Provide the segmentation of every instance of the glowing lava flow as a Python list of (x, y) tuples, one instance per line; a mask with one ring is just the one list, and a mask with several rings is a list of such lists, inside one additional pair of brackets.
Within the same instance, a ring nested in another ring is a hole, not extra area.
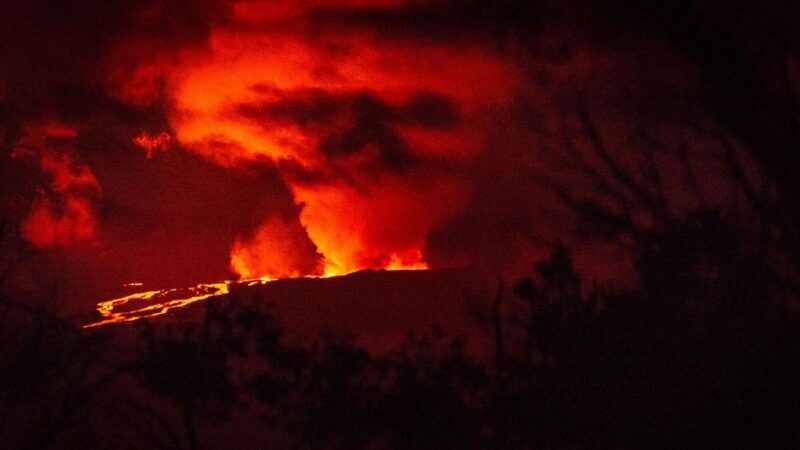
[[(129, 323), (141, 319), (163, 315), (173, 309), (180, 308), (199, 301), (228, 294), (230, 285), (244, 285), (249, 286), (262, 285), (277, 279), (264, 277), (237, 281), (228, 281), (216, 283), (199, 284), (189, 288), (176, 288), (141, 292), (98, 303), (97, 309), (103, 320), (84, 325), (83, 328), (89, 328), (120, 323)], [(149, 303), (145, 306), (119, 311), (120, 307), (138, 301)], [(308, 276), (305, 278), (328, 278), (336, 275), (327, 273), (319, 277)], [(142, 286), (142, 283), (128, 283), (122, 286), (128, 287)], [(188, 297), (183, 295), (189, 293)]]
[[(83, 328), (91, 328), (106, 325), (121, 323), (129, 323), (144, 318), (148, 318), (163, 315), (175, 308), (180, 308), (199, 301), (229, 294), (231, 285), (245, 285), (249, 287), (257, 285), (262, 285), (278, 279), (269, 277), (262, 277), (223, 282), (199, 284), (193, 287), (156, 290), (141, 292), (98, 303), (97, 310), (103, 320), (84, 325)], [(395, 256), (383, 270), (425, 270), (429, 267), (425, 263), (408, 264)], [(307, 275), (299, 278), (328, 278), (347, 274), (326, 271), (323, 275)], [(126, 306), (137, 301), (149, 303), (145, 306), (119, 311), (119, 307)], [(122, 287), (142, 287), (142, 282), (125, 283)], [(185, 297), (186, 292), (191, 295)]]
[[(139, 319), (157, 316), (165, 314), (172, 309), (183, 307), (195, 302), (218, 296), (228, 294), (231, 281), (219, 283), (200, 284), (194, 287), (182, 289), (177, 288), (142, 292), (99, 303), (96, 309), (104, 319), (84, 326), (82, 328), (88, 328), (117, 323), (132, 322)], [(119, 307), (137, 301), (159, 301), (139, 308), (122, 311), (114, 311)], [(194, 295), (187, 297), (170, 299), (170, 297), (179, 296), (184, 290)], [(265, 283), (272, 280), (264, 279), (249, 280), (249, 283)]]

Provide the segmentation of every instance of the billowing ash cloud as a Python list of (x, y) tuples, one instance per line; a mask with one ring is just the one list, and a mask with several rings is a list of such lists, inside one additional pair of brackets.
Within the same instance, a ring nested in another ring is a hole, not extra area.
[[(34, 150), (40, 164), (33, 182), (4, 184), (4, 209), (20, 223), (22, 236), (38, 247), (91, 250), (96, 266), (112, 280), (170, 282), (207, 281), (235, 274), (245, 278), (335, 274), (366, 268), (420, 268), (430, 266), (527, 264), (527, 257), (565, 227), (537, 220), (554, 208), (530, 173), (541, 163), (531, 154), (544, 143), (532, 137), (559, 117), (560, 96), (599, 73), (613, 74), (598, 82), (602, 92), (620, 91), (619, 98), (637, 96), (612, 87), (630, 66), (613, 62), (615, 50), (602, 52), (582, 42), (582, 53), (571, 53), (569, 25), (555, 5), (525, 6), (527, 2), (361, 0), (355, 1), (248, 1), (128, 0), (121, 2), (82, 0), (58, 6), (34, 0), (0, 7), (0, 120), (5, 158), (20, 145), (32, 125), (55, 121), (77, 131), (69, 137), (69, 152), (51, 152), (47, 143)], [(65, 172), (76, 181), (65, 186), (55, 181)], [(537, 19), (547, 13), (554, 20), (548, 24)]]
[[(143, 66), (162, 64), (159, 76), (166, 91), (165, 117), (182, 147), (232, 171), (257, 161), (272, 161), (301, 211), (297, 220), (321, 258), (317, 267), (326, 274), (344, 273), (363, 268), (399, 267), (425, 267), (422, 251), (429, 233), (463, 207), (470, 189), (458, 171), (465, 161), (482, 150), (487, 110), (506, 101), (520, 83), (518, 70), (486, 43), (467, 43), (453, 47), (434, 40), (378, 38), (365, 30), (361, 20), (354, 20), (352, 27), (338, 21), (359, 10), (344, 6), (329, 27), (316, 27), (321, 9), (332, 5), (314, 5), (297, 13), (266, 3), (235, 4), (227, 21), (211, 29), (207, 47), (187, 52), (168, 61), (158, 59), (142, 61)], [(236, 240), (233, 268), (243, 276), (285, 276), (290, 273), (319, 273), (294, 267), (296, 245), (276, 245), (264, 230), (276, 228), (271, 222)], [(143, 85), (138, 70), (132, 70), (129, 79), (114, 78), (117, 92), (134, 91), (126, 87)], [(366, 9), (379, 15), (404, 6), (377, 4)], [(271, 260), (285, 260), (290, 268), (266, 270)], [(280, 27), (281, 20), (296, 26)], [(286, 234), (277, 226), (276, 235)]]

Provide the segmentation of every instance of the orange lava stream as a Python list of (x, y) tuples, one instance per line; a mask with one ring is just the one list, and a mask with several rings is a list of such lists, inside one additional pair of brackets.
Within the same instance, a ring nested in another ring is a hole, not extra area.
[[(277, 279), (266, 277), (235, 281), (227, 281), (216, 283), (206, 283), (187, 288), (177, 288), (147, 291), (132, 294), (114, 299), (101, 302), (97, 304), (97, 310), (103, 319), (82, 326), (83, 329), (121, 323), (130, 323), (140, 319), (164, 315), (173, 309), (181, 308), (193, 303), (215, 297), (223, 296), (230, 293), (230, 285), (245, 285), (249, 287), (257, 285), (262, 285)], [(136, 301), (149, 302), (144, 306), (119, 312), (118, 308)], [(181, 291), (187, 291), (193, 295), (188, 297), (169, 299), (169, 297), (178, 296)], [(320, 276), (306, 276), (306, 278), (330, 278), (339, 274), (327, 273)], [(142, 283), (125, 283), (124, 287), (142, 286)]]
[(116, 308), (134, 301), (156, 301), (182, 290), (177, 288), (142, 292), (98, 303), (97, 310), (104, 319), (84, 326), (82, 328), (89, 328), (117, 323), (132, 322), (139, 319), (163, 315), (172, 309), (183, 307), (193, 303), (213, 297), (229, 294), (229, 282), (218, 283), (200, 284), (187, 290), (197, 295), (150, 304), (139, 308), (120, 312), (114, 310)]

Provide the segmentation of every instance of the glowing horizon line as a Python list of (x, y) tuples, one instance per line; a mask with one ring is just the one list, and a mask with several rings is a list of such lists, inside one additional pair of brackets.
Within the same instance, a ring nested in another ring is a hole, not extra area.
[[(308, 278), (323, 279), (349, 275), (354, 272), (341, 274), (329, 272), (318, 275), (306, 275), (298, 277), (281, 278), (263, 277), (235, 280), (228, 280), (212, 283), (201, 283), (191, 287), (183, 288), (173, 288), (145, 291), (97, 303), (96, 311), (101, 315), (101, 320), (81, 326), (85, 329), (120, 323), (131, 323), (140, 319), (149, 318), (164, 315), (172, 309), (180, 308), (199, 301), (214, 297), (223, 296), (230, 293), (230, 284), (252, 286), (265, 284), (273, 281)], [(215, 292), (148, 305), (141, 308), (123, 312), (115, 312), (114, 308), (135, 300), (150, 300), (157, 296), (165, 296), (171, 293), (186, 290), (193, 292), (202, 291), (214, 288)], [(428, 267), (406, 267), (398, 268), (390, 266), (379, 270), (395, 271), (400, 270), (426, 270)], [(142, 282), (124, 283), (122, 287), (144, 286)]]

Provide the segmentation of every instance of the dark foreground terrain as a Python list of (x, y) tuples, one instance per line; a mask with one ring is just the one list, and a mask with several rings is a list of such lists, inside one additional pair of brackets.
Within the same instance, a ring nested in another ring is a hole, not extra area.
[[(3, 297), (2, 434), (3, 448), (261, 448), (265, 447), (352, 448), (794, 448), (798, 447), (800, 327), (791, 302), (781, 293), (779, 279), (755, 255), (726, 241), (729, 236), (722, 227), (709, 234), (708, 223), (692, 223), (654, 243), (637, 264), (642, 288), (585, 287), (573, 267), (568, 251), (561, 247), (535, 267), (530, 278), (494, 287), (467, 270), (404, 272), (365, 271), (341, 278), (285, 280), (256, 286), (232, 286), (230, 293), (155, 318), (85, 330), (46, 312)], [(685, 252), (699, 248), (694, 265), (684, 263)]]

